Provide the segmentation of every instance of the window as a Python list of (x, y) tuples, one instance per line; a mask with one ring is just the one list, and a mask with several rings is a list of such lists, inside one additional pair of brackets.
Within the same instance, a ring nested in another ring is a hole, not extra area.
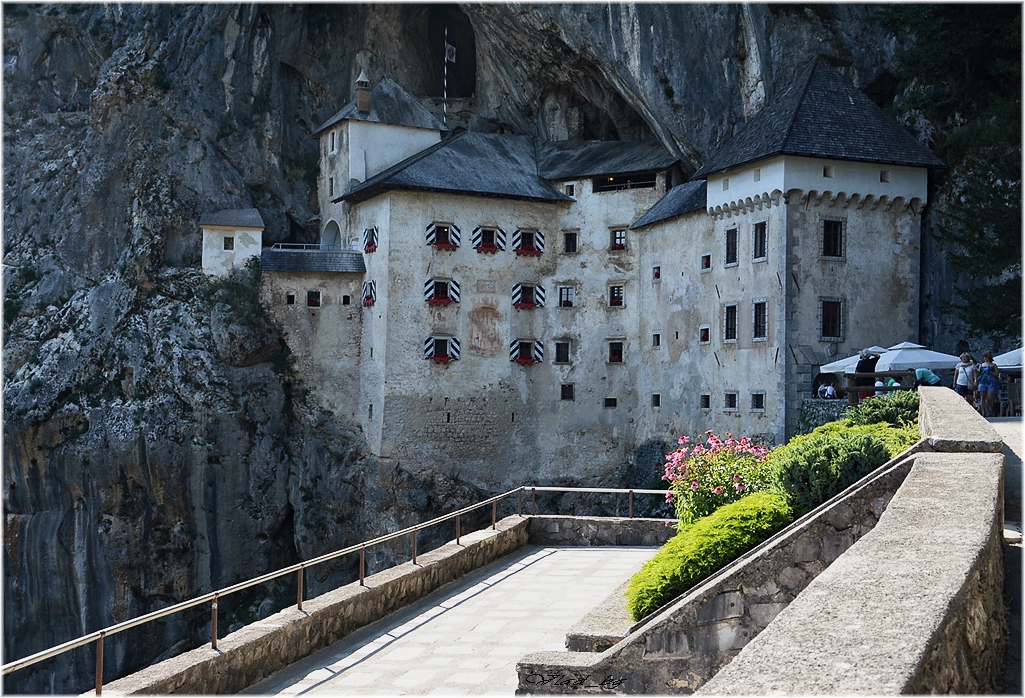
[(654, 408), (660, 407), (660, 394), (651, 394), (651, 406)]
[(842, 257), (844, 249), (843, 246), (843, 221), (839, 220), (823, 220), (822, 255), (826, 257)]
[(705, 254), (701, 255), (700, 262), (700, 272), (706, 272), (711, 270), (711, 254)]
[(345, 306), (350, 305), (351, 301), (351, 299), (349, 295), (343, 295), (342, 298), (342, 305)]
[(564, 253), (571, 254), (577, 252), (577, 232), (567, 232), (563, 234), (564, 242)]
[(612, 397), (608, 397), (604, 399), (604, 408), (616, 408), (618, 403), (617, 398)]
[(615, 229), (610, 231), (610, 243), (609, 250), (624, 250), (626, 246), (626, 229)]
[(574, 401), (574, 384), (560, 384), (560, 399), (566, 401)]
[(767, 224), (763, 221), (754, 224), (752, 233), (753, 237), (753, 259), (758, 260), (767, 258)]
[(711, 409), (711, 399), (710, 394), (700, 394), (700, 409)]
[(834, 178), (834, 166), (823, 166), (823, 178)]
[(884, 170), (880, 170), (880, 182), (885, 183), (890, 182), (890, 171)]
[(620, 307), (624, 305), (624, 287), (620, 285), (609, 286), (609, 306)]
[(512, 238), (512, 246), (517, 255), (526, 256), (540, 256), (544, 249), (544, 235), (539, 231), (524, 231), (518, 229), (514, 231)]
[(499, 228), (491, 228), (477, 227), (471, 234), (471, 245), (476, 249), (478, 253), (488, 254), (492, 254), (505, 249), (506, 245), (506, 236), (504, 231)]
[(527, 284), (515, 284), (512, 290), (512, 298), (513, 306), (518, 309), (531, 309), (537, 307), (544, 307), (545, 303), (545, 291), (543, 287), (539, 285)]
[(723, 178), (722, 183), (722, 190), (725, 191), (729, 190), (729, 178)]
[(738, 306), (735, 304), (729, 304), (724, 306), (724, 328), (723, 339), (727, 342), (737, 342), (737, 314)]
[(704, 344), (708, 344), (710, 341), (710, 326), (700, 326), (699, 329), (699, 343)]
[(307, 307), (316, 308), (321, 306), (321, 290), (307, 290), (306, 301)]
[(844, 315), (843, 312), (843, 301), (838, 299), (821, 299), (820, 304), (821, 330), (821, 339), (829, 341), (839, 340), (843, 340)]
[(570, 363), (570, 341), (561, 341), (555, 343), (555, 354), (554, 363)]
[(768, 335), (767, 328), (767, 301), (762, 300), (753, 302), (753, 316), (752, 320), (753, 324), (752, 336), (754, 340), (766, 340)]
[(336, 152), (336, 135), (335, 131), (330, 131), (330, 152)]
[(289, 305), (294, 305), (296, 297), (295, 295), (296, 294), (291, 292), (286, 294), (286, 304)]
[(424, 345), (424, 359), (428, 360), (432, 360), (436, 363), (447, 363), (460, 358), (460, 343), (455, 337), (435, 337), (433, 336), (425, 338)]
[(566, 195), (571, 197), (575, 196), (575, 184), (566, 184), (564, 187), (564, 191)]
[(738, 251), (738, 232), (736, 228), (726, 230), (725, 263), (726, 266), (737, 264), (739, 260)]
[(543, 361), (543, 342), (530, 339), (517, 339), (510, 342), (510, 361), (518, 363), (524, 366), (528, 366)]
[(435, 279), (431, 278), (426, 281), (424, 285), (424, 301), (433, 306), (446, 306), (452, 303), (460, 301), (461, 294), (460, 285), (455, 279)]
[(761, 180), (760, 179), (761, 173), (760, 168), (755, 168), (753, 171), (753, 181), (757, 182)]
[(334, 179), (333, 177), (329, 177), (329, 196), (334, 196)]
[(765, 407), (765, 393), (761, 392), (755, 392), (751, 394), (751, 409), (754, 411), (764, 411)]
[(459, 246), (460, 240), (460, 231), (458, 227), (453, 224), (431, 223), (426, 227), (426, 241), (428, 245), (433, 245), (439, 250), (455, 250)]
[(365, 253), (372, 253), (376, 251), (378, 244), (379, 231), (377, 226), (373, 226), (365, 229), (363, 233), (363, 248)]
[(653, 282), (658, 282), (661, 278), (661, 270), (660, 266), (652, 266), (652, 278)]
[(661, 347), (661, 337), (660, 333), (652, 333), (652, 347)]
[(573, 307), (575, 298), (575, 288), (572, 286), (559, 286), (559, 307)]
[(363, 283), (362, 292), (362, 304), (366, 307), (373, 306), (376, 302), (377, 297), (376, 288), (376, 280), (371, 280)]
[(736, 411), (738, 408), (738, 394), (735, 392), (726, 392), (724, 398), (724, 409), (727, 411)]
[(223, 250), (230, 251), (234, 250), (234, 237), (230, 236), (223, 237)]
[(608, 345), (608, 363), (623, 363), (623, 347), (624, 343), (621, 341), (611, 341)]

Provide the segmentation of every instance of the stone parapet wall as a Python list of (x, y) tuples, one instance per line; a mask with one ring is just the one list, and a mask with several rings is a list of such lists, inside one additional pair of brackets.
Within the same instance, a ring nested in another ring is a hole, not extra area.
[(304, 602), (302, 612), (293, 607), (247, 626), (219, 640), (216, 652), (207, 645), (162, 662), (104, 686), (104, 694), (229, 694), (238, 692), (296, 661), (335, 642), (348, 634), (401, 608), (471, 571), (497, 560), (527, 543), (529, 522), (525, 517), (511, 516), (497, 522), (495, 531), (489, 528), (462, 536), (458, 546), (453, 542), (417, 557), (417, 564), (405, 563), (367, 577), (363, 587), (356, 582)]
[(530, 516), (529, 533), (529, 543), (539, 545), (578, 546), (661, 546), (677, 533), (677, 524), (675, 520), (631, 518), (553, 516)]

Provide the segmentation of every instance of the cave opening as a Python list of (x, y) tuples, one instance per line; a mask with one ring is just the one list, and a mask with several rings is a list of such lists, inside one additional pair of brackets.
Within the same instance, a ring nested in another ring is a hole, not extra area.
[[(474, 96), (476, 84), (476, 49), (474, 32), (469, 19), (453, 4), (440, 4), (430, 7), (427, 24), (428, 30), (430, 70), (426, 86), (429, 94), (442, 96), (444, 91), (445, 71), (447, 66), (447, 97), (452, 98), (466, 98)], [(446, 60), (446, 28), (447, 30), (447, 43), (454, 48), (454, 61)]]

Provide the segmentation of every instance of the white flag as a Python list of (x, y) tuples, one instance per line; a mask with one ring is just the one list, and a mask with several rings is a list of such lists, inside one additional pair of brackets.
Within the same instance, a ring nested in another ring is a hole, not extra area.
[(449, 45), (446, 41), (445, 46), (445, 59), (446, 61), (455, 63), (456, 59), (456, 48), (450, 44)]

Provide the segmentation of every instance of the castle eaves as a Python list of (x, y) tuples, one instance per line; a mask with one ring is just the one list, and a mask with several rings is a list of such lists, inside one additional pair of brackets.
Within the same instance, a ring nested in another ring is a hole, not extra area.
[(630, 227), (636, 229), (696, 211), (704, 211), (706, 204), (706, 193), (707, 181), (702, 180), (693, 180), (674, 187), (634, 223)]
[(405, 90), (391, 79), (384, 76), (370, 91), (370, 110), (366, 113), (360, 113), (354, 99), (315, 130), (314, 136), (345, 120), (355, 120), (441, 131), (447, 131), (446, 127)]
[(226, 209), (207, 213), (201, 216), (199, 223), (200, 227), (210, 227), (215, 226), (237, 228), (252, 228), (265, 229), (265, 224), (256, 208), (238, 210)]
[(539, 147), (538, 157), (539, 171), (542, 177), (554, 181), (606, 175), (619, 175), (637, 172), (667, 169), (679, 160), (663, 147), (657, 140), (639, 141), (567, 141), (546, 143)]

